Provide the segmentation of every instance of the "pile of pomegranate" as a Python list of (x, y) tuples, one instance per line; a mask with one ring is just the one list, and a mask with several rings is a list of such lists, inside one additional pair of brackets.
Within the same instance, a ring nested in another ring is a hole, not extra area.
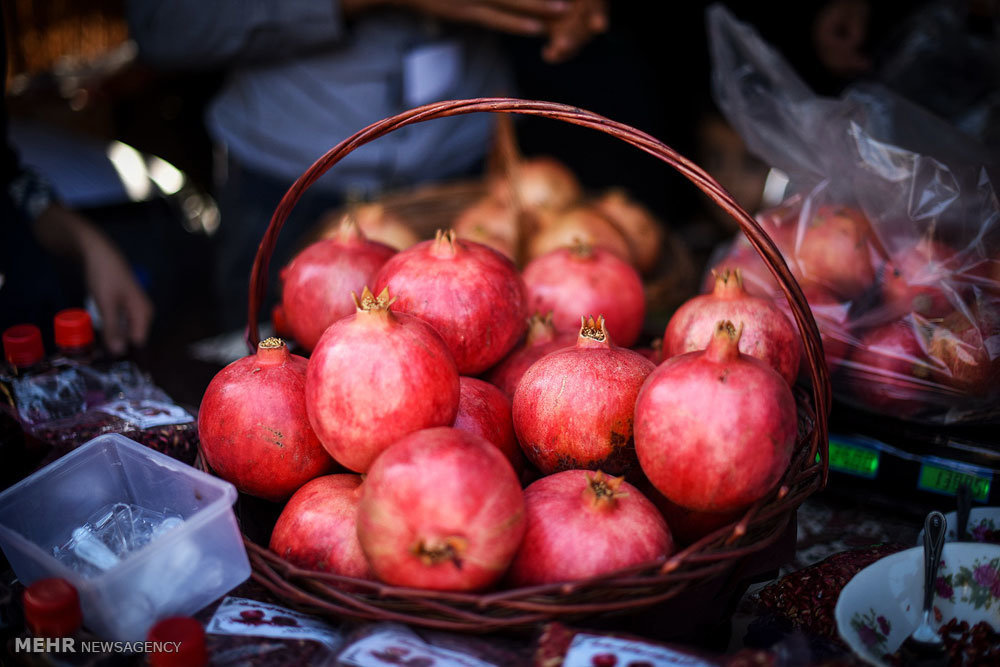
[[(915, 239), (916, 230), (891, 219), (874, 224), (855, 206), (814, 205), (795, 195), (779, 207), (759, 214), (757, 218), (778, 248), (806, 296), (819, 329), (835, 393), (841, 401), (872, 412), (919, 421), (954, 422), (994, 415), (1000, 398), (1000, 251), (995, 238), (981, 233), (970, 239), (977, 225), (940, 224)], [(761, 303), (768, 302), (790, 315), (790, 308), (765, 264), (742, 237), (729, 247), (704, 284), (709, 291), (724, 269), (741, 269), (743, 290)], [(791, 346), (785, 350), (785, 377), (791, 367)]]
[[(791, 388), (801, 364), (796, 329), (779, 307), (748, 293), (738, 271), (721, 273), (713, 293), (691, 300), (674, 316), (656, 353), (631, 349), (643, 334), (644, 302), (637, 256), (616, 230), (595, 208), (579, 208), (579, 186), (553, 162), (522, 162), (516, 180), (497, 182), (491, 201), (457, 222), (502, 237), (499, 222), (521, 218), (529, 206), (548, 228), (525, 246), (516, 236), (491, 245), (449, 230), (398, 251), (366, 238), (356, 221), (347, 220), (339, 233), (304, 249), (284, 273), (284, 316), (309, 359), (291, 353), (281, 339), (266, 339), (255, 353), (222, 370), (207, 389), (200, 411), (202, 446), (210, 468), (245, 493), (285, 504), (271, 537), (270, 549), (301, 568), (422, 589), (468, 591), (572, 581), (666, 560), (678, 548), (738, 518), (750, 505), (774, 491), (788, 467), (796, 436), (796, 407)], [(641, 212), (615, 193), (599, 206), (622, 214), (644, 239), (645, 263), (656, 235), (643, 227)], [(533, 257), (520, 271), (503, 247), (534, 248)], [(517, 201), (517, 216), (502, 208)], [(592, 236), (578, 233), (592, 224)]]

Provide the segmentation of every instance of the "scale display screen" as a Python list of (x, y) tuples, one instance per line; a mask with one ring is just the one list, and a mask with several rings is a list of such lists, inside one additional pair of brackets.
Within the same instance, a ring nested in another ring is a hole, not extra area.
[(989, 497), (992, 480), (992, 472), (988, 470), (976, 469), (961, 470), (956, 467), (947, 464), (930, 461), (925, 461), (921, 466), (917, 485), (919, 489), (949, 495), (956, 495), (960, 485), (964, 483), (970, 487), (972, 498), (980, 502), (986, 502)]
[(851, 443), (838, 439), (831, 438), (829, 442), (829, 466), (833, 470), (866, 478), (873, 479), (877, 476), (880, 462), (880, 452), (876, 449)]

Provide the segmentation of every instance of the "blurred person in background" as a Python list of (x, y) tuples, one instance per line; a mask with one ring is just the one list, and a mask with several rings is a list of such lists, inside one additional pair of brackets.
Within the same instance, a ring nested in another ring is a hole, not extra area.
[[(77, 262), (87, 290), (94, 299), (102, 324), (103, 344), (112, 355), (124, 354), (129, 346), (141, 346), (146, 342), (153, 316), (151, 301), (133, 276), (127, 260), (113, 242), (90, 221), (61, 204), (43, 176), (23, 166), (8, 141), (8, 122), (6, 100), (0, 106), (0, 330), (17, 323), (33, 323), (46, 333), (50, 332), (53, 315), (60, 309), (78, 305), (67, 301), (59, 280), (62, 264), (67, 261)], [(3, 16), (0, 11), (0, 69), (4, 74), (6, 99), (7, 47)]]
[[(261, 238), (278, 203), (295, 179), (329, 148), (369, 124), (419, 105), (439, 100), (506, 95), (513, 91), (507, 60), (495, 41), (496, 33), (540, 38), (542, 58), (550, 63), (565, 60), (607, 27), (605, 0), (332, 0), (290, 2), (267, 0), (250, 5), (212, 0), (129, 0), (129, 28), (144, 61), (162, 68), (226, 70), (226, 80), (207, 110), (206, 123), (218, 150), (216, 188), (222, 217), (217, 241), (216, 284), (221, 325), (228, 330), (245, 324), (249, 272)], [(272, 260), (266, 313), (278, 292), (277, 270), (291, 259), (299, 238), (328, 210), (350, 199), (369, 198), (394, 188), (468, 175), (479, 170), (492, 137), (493, 115), (476, 114), (432, 121), (398, 130), (354, 151), (307, 191), (286, 222)]]

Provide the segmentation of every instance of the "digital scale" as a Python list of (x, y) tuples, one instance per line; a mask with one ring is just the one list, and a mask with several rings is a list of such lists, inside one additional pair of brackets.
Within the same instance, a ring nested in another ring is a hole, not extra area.
[(1000, 505), (1000, 482), (994, 483), (1000, 473), (1000, 425), (944, 425), (916, 424), (867, 413), (836, 402), (831, 416), (829, 449), (830, 489), (861, 491), (875, 499), (906, 505), (914, 510), (928, 508), (954, 508), (957, 491), (963, 483), (969, 486), (974, 504)]

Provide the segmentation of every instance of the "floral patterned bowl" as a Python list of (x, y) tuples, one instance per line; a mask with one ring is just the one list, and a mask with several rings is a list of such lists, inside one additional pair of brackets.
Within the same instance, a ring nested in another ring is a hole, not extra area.
[[(1000, 544), (1000, 507), (977, 507), (971, 509), (967, 526), (969, 541), (983, 543)], [(957, 512), (952, 512), (945, 515), (947, 523), (946, 542), (957, 542)], [(917, 544), (922, 546), (924, 533), (921, 529), (917, 539)]]
[[(871, 665), (885, 666), (884, 655), (894, 653), (918, 624), (922, 602), (923, 550), (919, 547), (899, 552), (877, 561), (854, 576), (842, 590), (835, 609), (835, 617), (839, 635), (862, 660)], [(1000, 630), (1000, 545), (970, 543), (946, 543), (935, 587), (934, 616), (938, 624), (956, 618), (972, 625), (985, 620), (996, 630)]]

